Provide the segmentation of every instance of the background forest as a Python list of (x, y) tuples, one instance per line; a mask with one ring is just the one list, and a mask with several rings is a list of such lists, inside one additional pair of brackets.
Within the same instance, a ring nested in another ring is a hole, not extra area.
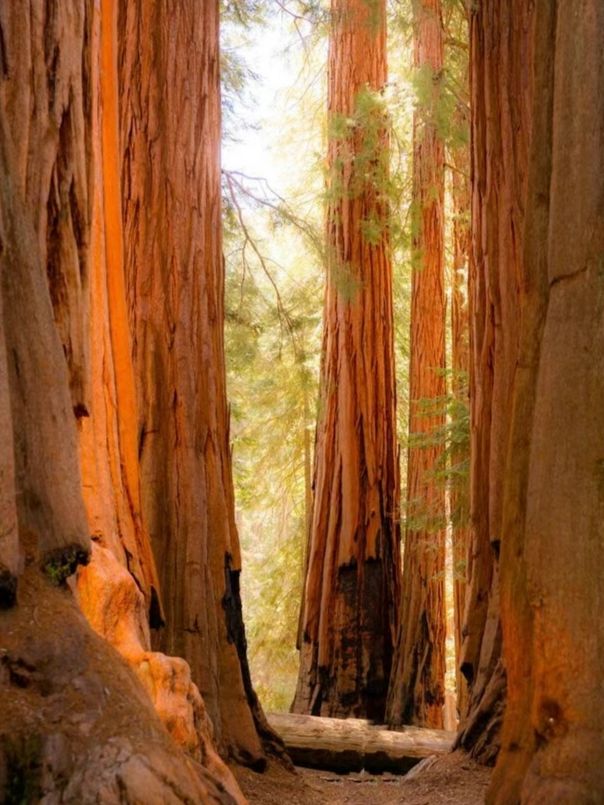
[[(326, 100), (327, 4), (286, 2), (226, 3), (222, 35), (224, 132), (223, 151), (223, 184), (225, 204), (226, 342), (237, 516), (244, 557), (242, 585), (250, 664), (256, 689), (267, 710), (289, 710), (300, 665), (296, 646), (311, 500), (312, 467), (317, 408), (325, 262), (324, 227), (327, 136)], [(407, 447), (438, 451), (432, 472), (435, 485), (443, 489), (439, 504), (430, 508), (422, 501), (403, 509), (403, 523), (435, 533), (447, 527), (447, 687), (449, 698), (455, 694), (454, 591), (465, 579), (465, 550), (453, 552), (453, 533), (463, 531), (468, 519), (469, 413), (467, 397), (467, 300), (469, 204), (468, 14), (463, 0), (443, 2), (444, 66), (438, 74), (428, 66), (413, 67), (413, 0), (395, 0), (389, 4), (388, 39), (389, 82), (381, 102), (391, 122), (390, 174), (384, 182), (390, 205), (389, 227), (393, 269), (398, 438), (401, 445), (401, 487), (405, 491)], [(421, 258), (412, 244), (418, 227), (414, 207), (412, 166), (414, 113), (434, 124), (445, 151), (444, 254), (446, 285), (446, 364), (441, 370), (443, 393), (420, 401), (423, 409), (434, 417), (429, 432), (409, 434), (409, 385), (411, 277)], [(370, 98), (365, 111), (360, 104), (358, 115), (369, 114)]]

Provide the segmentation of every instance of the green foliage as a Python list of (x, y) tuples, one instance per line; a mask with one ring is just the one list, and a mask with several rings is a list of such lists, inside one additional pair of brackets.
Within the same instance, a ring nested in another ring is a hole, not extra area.
[(86, 551), (79, 546), (75, 545), (69, 545), (52, 552), (45, 557), (43, 565), (43, 570), (45, 574), (54, 586), (61, 586), (65, 583), (66, 579), (74, 573), (79, 564), (87, 564), (89, 559)]
[(301, 595), (303, 555), (306, 538), (306, 498), (312, 438), (320, 346), (320, 325), (323, 293), (319, 258), (322, 242), (312, 218), (303, 218), (289, 202), (271, 193), (264, 182), (261, 187), (238, 176), (228, 176), (225, 216), (226, 289), (226, 343), (229, 397), (231, 404), (234, 472), (238, 520), (244, 557), (242, 593), (251, 667), (256, 689), (267, 709), (288, 709), (293, 694), (297, 672), (296, 632)]
[[(319, 283), (312, 277), (300, 285), (280, 282), (284, 312), (273, 305), (262, 274), (247, 273), (244, 280), (232, 265), (227, 284), (227, 355), (229, 370), (229, 395), (232, 407), (233, 455), (237, 497), (237, 514), (245, 559), (242, 586), (251, 664), (257, 691), (269, 709), (288, 709), (292, 697), (297, 669), (296, 632), (301, 592), (306, 513), (305, 501), (309, 439), (313, 428), (313, 401), (316, 396), (316, 385), (321, 293)], [(289, 328), (282, 321), (286, 314)]]
[(227, 40), (232, 52), (241, 62), (247, 37), (267, 35), (271, 44), (289, 19), (299, 58), (299, 80), (294, 99), (285, 95), (276, 97), (268, 120), (259, 119), (252, 71), (241, 73), (242, 85), (232, 92), (232, 119), (241, 133), (241, 119), (253, 119), (266, 130), (275, 159), (285, 156), (290, 183), (285, 192), (276, 192), (264, 178), (254, 178), (261, 172), (255, 163), (224, 171), (224, 241), (226, 272), (226, 348), (237, 515), (243, 553), (242, 596), (248, 640), (248, 654), (256, 689), (267, 709), (288, 709), (294, 691), (298, 660), (295, 645), (301, 593), (303, 552), (306, 540), (306, 496), (312, 450), (323, 294), (321, 276), (325, 258), (320, 173), (315, 167), (323, 156), (321, 123), (315, 110), (323, 108), (324, 77), (316, 64), (314, 44), (320, 44), (321, 34), (312, 27), (320, 22), (321, 4), (279, 0), (283, 22), (275, 19), (275, 3), (271, 0), (271, 13), (248, 28), (234, 24)]
[(422, 530), (433, 533), (445, 528), (449, 522), (454, 527), (468, 526), (469, 522), (469, 462), (470, 440), (470, 413), (467, 389), (467, 376), (450, 372), (447, 386), (456, 388), (442, 397), (417, 401), (416, 415), (424, 420), (444, 421), (425, 432), (408, 434), (407, 446), (417, 449), (439, 448), (439, 458), (428, 478), (434, 479), (448, 491), (450, 501), (456, 501), (450, 511), (434, 510), (422, 500), (409, 501), (407, 510), (406, 527), (413, 530)]
[(336, 153), (328, 179), (327, 202), (335, 204), (343, 198), (355, 199), (369, 192), (375, 194), (374, 205), (388, 201), (390, 194), (388, 135), (389, 123), (386, 104), (383, 95), (366, 87), (357, 92), (353, 114), (349, 115), (331, 114), (328, 125), (328, 139), (336, 145)]
[[(246, 558), (245, 574), (248, 578), (245, 588), (245, 613), (251, 666), (256, 691), (267, 710), (288, 711), (297, 679), (298, 655), (295, 643), (295, 632), (298, 620), (302, 585), (304, 526), (303, 512), (282, 507), (280, 517), (253, 515), (248, 503), (246, 516), (243, 521), (244, 531), (266, 536), (254, 545), (244, 543)], [(286, 518), (288, 522), (286, 533), (278, 533)]]
[(233, 23), (244, 27), (249, 28), (262, 22), (269, 8), (268, 0), (222, 0), (221, 5), (221, 22), (223, 26)]
[(262, 26), (266, 7), (266, 0), (223, 0), (221, 10), (221, 36), (220, 65), (222, 93), (221, 93), (223, 117), (222, 126), (224, 140), (236, 139), (235, 132), (239, 131), (244, 123), (241, 117), (241, 107), (247, 86), (258, 77), (240, 55), (240, 45), (253, 30), (256, 34), (258, 28)]

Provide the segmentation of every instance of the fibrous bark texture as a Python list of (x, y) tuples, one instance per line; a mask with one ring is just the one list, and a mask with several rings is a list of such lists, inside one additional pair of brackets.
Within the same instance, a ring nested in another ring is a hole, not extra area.
[(144, 520), (150, 535), (160, 574), (166, 625), (155, 641), (159, 649), (185, 658), (203, 695), (221, 750), (242, 762), (263, 763), (264, 753), (258, 729), (273, 740), (249, 681), (238, 579), (241, 567), (238, 537), (235, 525), (223, 343), (224, 279), (221, 247), (220, 108), (218, 32), (219, 4), (216, 0), (200, 4), (189, 0), (159, 4), (120, 2), (119, 9), (120, 146), (126, 275), (139, 413), (137, 429)]
[(212, 742), (213, 730), (185, 660), (151, 652), (150, 627), (161, 625), (158, 579), (150, 542), (142, 520), (137, 437), (138, 419), (124, 276), (118, 112), (118, 52), (117, 4), (111, 0), (104, 0), (94, 12), (91, 29), (91, 70), (92, 148), (94, 187), (90, 241), (89, 363), (87, 369), (90, 392), (89, 411), (79, 421), (83, 490), (90, 530), (95, 544), (90, 565), (78, 574), (77, 589), (78, 604), (95, 630), (118, 650), (137, 672), (168, 731), (182, 748), (208, 768), (232, 791), (235, 798), (241, 797), (230, 773), (217, 757)]
[(604, 799), (604, 740), (601, 726), (604, 713), (602, 691), (604, 626), (598, 616), (604, 592), (601, 570), (604, 540), (604, 451), (601, 416), (604, 405), (604, 229), (602, 209), (604, 194), (604, 101), (600, 89), (604, 76), (601, 42), (604, 34), (604, 7), (594, 0), (579, 0), (569, 3), (539, 0), (531, 32), (534, 75), (533, 120), (523, 246), (520, 353), (515, 377), (510, 450), (505, 478), (501, 567), (501, 608), (508, 693), (501, 752), (488, 799), (494, 803), (595, 803)]
[(90, 231), (88, 236), (90, 259), (88, 290), (90, 300), (88, 304), (86, 385), (90, 390), (86, 415), (79, 419), (80, 446), (84, 496), (91, 536), (100, 546), (110, 549), (123, 566), (132, 574), (146, 601), (146, 611), (140, 628), (147, 631), (150, 619), (156, 626), (162, 617), (159, 602), (159, 584), (150, 542), (142, 521), (138, 456), (136, 395), (127, 309), (123, 257), (120, 157), (118, 144), (117, 7), (113, 0), (103, 0), (95, 11), (90, 30), (91, 59), (89, 87), (92, 131), (91, 167), (94, 177)]
[[(37, 543), (42, 561), (57, 576), (69, 575), (88, 556), (89, 540), (83, 503), (72, 410), (86, 404), (83, 386), (84, 348), (82, 335), (84, 298), (82, 290), (86, 282), (86, 225), (89, 218), (89, 194), (86, 162), (89, 126), (84, 99), (89, 57), (85, 42), (90, 10), (87, 3), (67, 3), (64, 8), (33, 0), (24, 5), (4, 4), (0, 10), (1, 53), (0, 96), (0, 271), (5, 349), (10, 416), (6, 408), (7, 386), (2, 391), (4, 426), (8, 426), (6, 448), (13, 440), (15, 501), (20, 539)], [(9, 513), (0, 562), (14, 576), (17, 566), (15, 529)], [(10, 488), (11, 460), (3, 458), (3, 475)], [(52, 327), (53, 299), (57, 327)]]
[(468, 571), (469, 581), (460, 665), (469, 685), (470, 704), (461, 726), (459, 743), (479, 759), (493, 763), (497, 754), (505, 691), (505, 675), (501, 658), (498, 557), (503, 535), (502, 515), (506, 456), (510, 433), (513, 381), (518, 352), (520, 309), (520, 283), (524, 271), (521, 234), (524, 225), (527, 184), (528, 147), (531, 129), (533, 5), (522, 0), (503, 4), (487, 0), (474, 9), (471, 22), (472, 161), (473, 192), (472, 207), (473, 237), (470, 286), (472, 373), (470, 383), (471, 411), (471, 498), (472, 539)]
[(444, 590), (445, 553), (444, 515), (445, 511), (445, 489), (436, 476), (444, 447), (434, 442), (435, 432), (444, 425), (445, 361), (444, 230), (443, 215), (444, 191), (444, 145), (437, 121), (443, 65), (443, 36), (440, 0), (422, 0), (414, 5), (415, 68), (430, 75), (434, 93), (425, 108), (416, 110), (414, 124), (414, 184), (413, 188), (414, 258), (412, 289), (410, 360), (410, 443), (407, 468), (407, 524), (405, 533), (401, 612), (395, 657), (389, 690), (386, 719), (390, 725), (412, 724), (443, 727), (446, 622)]
[(324, 321), (319, 418), (316, 437), (313, 512), (309, 556), (302, 604), (300, 670), (293, 711), (339, 717), (357, 715), (382, 720), (394, 641), (399, 593), (398, 450), (396, 443), (392, 297), (389, 253), (386, 187), (388, 165), (387, 124), (378, 94), (386, 83), (385, 3), (362, 0), (333, 0), (329, 60), (329, 111), (330, 125), (327, 230), (328, 265)]

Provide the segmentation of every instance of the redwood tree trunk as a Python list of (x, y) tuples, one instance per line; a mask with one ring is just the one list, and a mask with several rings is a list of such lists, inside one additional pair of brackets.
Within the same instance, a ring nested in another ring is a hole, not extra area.
[(534, 70), (533, 125), (525, 222), (520, 351), (515, 380), (511, 445), (505, 478), (501, 572), (501, 605), (508, 693), (501, 752), (488, 799), (496, 803), (537, 802), (585, 803), (604, 800), (603, 734), (604, 704), (602, 693), (604, 627), (600, 615), (604, 589), (601, 569), (604, 558), (604, 452), (601, 416), (604, 409), (604, 299), (603, 294), (604, 100), (600, 91), (604, 75), (601, 41), (604, 34), (604, 8), (595, 0), (537, 2), (534, 23)]
[(120, 123), (126, 275), (139, 408), (138, 437), (143, 512), (159, 568), (167, 624), (155, 641), (160, 649), (187, 659), (214, 724), (217, 742), (224, 752), (245, 763), (265, 762), (260, 734), (273, 741), (250, 683), (239, 592), (240, 552), (235, 523), (223, 344), (224, 284), (221, 238), (220, 113), (218, 32), (219, 2), (124, 3), (120, 2), (119, 27)]
[(387, 78), (385, 3), (362, 0), (333, 0), (328, 73), (329, 92), (328, 107), (330, 130), (328, 204), (326, 225), (328, 250), (319, 420), (316, 437), (313, 514), (301, 620), (301, 664), (293, 711), (334, 717), (359, 716), (383, 719), (395, 631), (399, 592), (398, 453), (396, 442), (392, 296), (387, 214), (388, 140), (386, 119), (378, 96)]
[(533, 6), (524, 0), (504, 4), (487, 0), (474, 9), (471, 22), (472, 184), (473, 258), (471, 262), (470, 289), (472, 370), (470, 387), (471, 407), (471, 489), (472, 543), (469, 558), (469, 581), (461, 661), (462, 670), (469, 684), (470, 702), (458, 739), (462, 746), (484, 762), (493, 762), (497, 755), (505, 692), (505, 675), (501, 658), (501, 629), (499, 611), (499, 551), (503, 536), (502, 516), (506, 454), (510, 433), (513, 379), (518, 353), (520, 283), (523, 271), (521, 234), (524, 226), (529, 141), (531, 128)]
[(465, 439), (465, 423), (458, 422), (460, 417), (467, 417), (469, 410), (470, 341), (469, 324), (469, 265), (471, 250), (471, 196), (469, 136), (470, 130), (469, 56), (457, 40), (457, 36), (464, 43), (469, 33), (469, 14), (464, 7), (453, 15), (449, 36), (453, 36), (450, 57), (457, 70), (456, 76), (458, 91), (453, 122), (453, 139), (448, 151), (452, 213), (453, 260), (451, 286), (451, 332), (452, 392), (454, 400), (454, 416), (459, 419), (452, 433), (450, 453), (452, 469), (451, 481), (452, 542), (456, 689), (458, 714), (465, 714), (468, 696), (467, 683), (461, 671), (461, 650), (467, 586), (468, 555), (471, 539), (470, 517), (469, 428)]
[[(459, 147), (452, 155), (454, 169), (452, 173), (453, 231), (453, 270), (451, 304), (451, 350), (453, 377), (452, 390), (460, 416), (470, 406), (468, 385), (470, 365), (468, 286), (471, 231), (470, 226), (470, 190), (469, 155), (465, 147)], [(469, 504), (469, 481), (463, 469), (468, 462), (468, 445), (452, 443), (451, 460), (454, 470), (452, 479), (451, 506), (454, 519), (452, 532), (454, 613), (456, 664), (457, 709), (460, 714), (464, 714), (467, 706), (467, 683), (461, 671), (461, 649), (463, 641), (463, 621), (467, 588), (467, 562), (471, 536)], [(466, 119), (466, 112), (459, 112)]]
[[(444, 143), (438, 128), (438, 109), (443, 66), (443, 36), (440, 0), (422, 0), (414, 5), (414, 66), (420, 72), (429, 72), (434, 89), (426, 108), (416, 110), (414, 122), (414, 169), (413, 210), (414, 228), (410, 355), (410, 439), (425, 439), (444, 426), (445, 366), (444, 226), (443, 217), (444, 191)], [(443, 727), (446, 623), (444, 582), (445, 566), (445, 491), (443, 483), (435, 477), (444, 446), (411, 442), (408, 453), (407, 478), (407, 520), (399, 632), (388, 697), (387, 720), (390, 725), (412, 724), (435, 727)]]

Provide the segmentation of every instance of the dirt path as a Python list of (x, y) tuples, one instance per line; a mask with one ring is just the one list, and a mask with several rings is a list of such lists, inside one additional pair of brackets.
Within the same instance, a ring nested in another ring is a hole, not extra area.
[(298, 768), (295, 775), (274, 764), (265, 774), (257, 774), (247, 769), (234, 769), (242, 789), (252, 805), (393, 805), (398, 802), (407, 805), (478, 805), (483, 802), (491, 770), (476, 764), (465, 756), (458, 753), (429, 760), (405, 777), (387, 774), (376, 776), (364, 773), (343, 775), (322, 771)]

